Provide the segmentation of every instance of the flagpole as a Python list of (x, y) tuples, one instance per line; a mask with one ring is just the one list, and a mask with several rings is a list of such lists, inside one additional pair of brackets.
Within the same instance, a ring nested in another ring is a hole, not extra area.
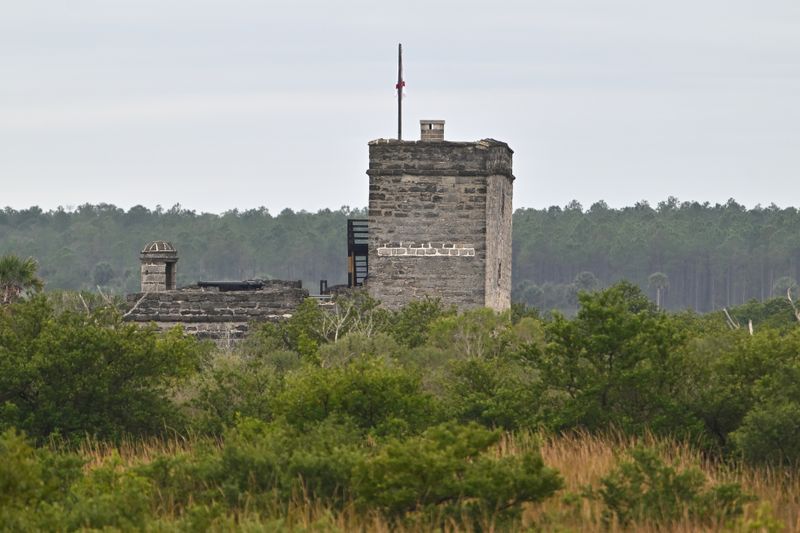
[(397, 90), (398, 110), (398, 140), (402, 140), (402, 106), (403, 88), (405, 84), (402, 75), (402, 45), (401, 42), (398, 46), (398, 81), (396, 85)]

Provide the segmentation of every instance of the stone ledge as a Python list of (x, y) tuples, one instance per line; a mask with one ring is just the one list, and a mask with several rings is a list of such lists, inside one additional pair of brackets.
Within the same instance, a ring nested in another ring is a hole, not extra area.
[(443, 177), (448, 176), (465, 176), (470, 177), (475, 176), (486, 177), (498, 175), (503, 176), (514, 182), (515, 177), (510, 170), (501, 169), (485, 170), (462, 170), (423, 168), (414, 168), (413, 170), (405, 169), (367, 169), (366, 174), (370, 176), (401, 176), (406, 175)]
[(417, 245), (413, 243), (403, 247), (403, 243), (388, 243), (384, 245), (377, 247), (377, 255), (384, 257), (392, 256), (401, 257), (475, 257), (475, 246), (471, 244), (431, 243)]

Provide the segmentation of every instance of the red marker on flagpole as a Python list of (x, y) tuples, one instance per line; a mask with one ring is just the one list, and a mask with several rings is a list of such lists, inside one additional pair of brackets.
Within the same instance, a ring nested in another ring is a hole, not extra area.
[(402, 140), (402, 108), (403, 88), (405, 84), (402, 73), (402, 44), (398, 44), (398, 80), (396, 85), (398, 104), (398, 140)]

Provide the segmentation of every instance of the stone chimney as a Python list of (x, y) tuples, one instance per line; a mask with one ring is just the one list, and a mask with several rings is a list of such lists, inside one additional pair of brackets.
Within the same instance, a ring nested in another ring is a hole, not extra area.
[(420, 120), (421, 134), (421, 141), (444, 141), (444, 128), (445, 120)]
[(159, 240), (151, 242), (145, 246), (140, 255), (141, 267), (141, 292), (147, 293), (152, 292), (162, 292), (176, 289), (176, 264), (178, 260), (177, 252), (171, 243)]

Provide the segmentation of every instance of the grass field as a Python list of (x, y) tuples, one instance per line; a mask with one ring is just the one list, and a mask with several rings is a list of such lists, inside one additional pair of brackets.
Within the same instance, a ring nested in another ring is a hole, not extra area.
[[(800, 478), (795, 471), (727, 464), (706, 460), (688, 444), (650, 437), (636, 438), (610, 434), (600, 436), (580, 433), (555, 436), (541, 436), (530, 433), (506, 434), (494, 450), (499, 456), (512, 455), (539, 449), (547, 465), (560, 471), (566, 487), (544, 502), (525, 506), (520, 520), (510, 527), (522, 531), (743, 531), (800, 531)], [(604, 506), (602, 502), (581, 497), (581, 492), (588, 487), (598, 487), (601, 479), (617, 465), (627, 450), (642, 445), (657, 449), (665, 461), (681, 468), (700, 466), (710, 483), (739, 482), (745, 491), (756, 496), (758, 501), (746, 504), (743, 516), (732, 522), (698, 522), (687, 516), (671, 524), (635, 523), (624, 529), (614, 521), (604, 525), (602, 518)], [(298, 494), (288, 506), (277, 502), (269, 512), (240, 511), (224, 514), (213, 521), (213, 529), (220, 531), (261, 531), (268, 530), (321, 531), (422, 531), (434, 529), (429, 518), (410, 518), (402, 524), (392, 524), (376, 513), (358, 512), (354, 503), (335, 510)], [(160, 455), (190, 452), (200, 443), (198, 439), (175, 438), (162, 440), (128, 441), (118, 446), (87, 440), (79, 451), (87, 461), (86, 468), (91, 469), (115, 459), (122, 469), (147, 462)], [(152, 511), (158, 518), (159, 529), (169, 530), (182, 517), (170, 500), (156, 496)], [(477, 526), (484, 531), (508, 530), (508, 524), (497, 526), (490, 516)], [(464, 530), (453, 522), (446, 530)], [(221, 446), (221, 442), (204, 443)]]

